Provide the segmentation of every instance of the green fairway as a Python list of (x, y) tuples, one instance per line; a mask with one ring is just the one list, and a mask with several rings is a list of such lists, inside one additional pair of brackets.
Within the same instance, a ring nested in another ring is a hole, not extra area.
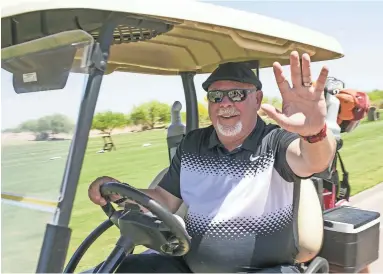
[[(342, 137), (343, 141), (343, 147), (340, 152), (343, 161), (346, 169), (349, 173), (349, 178), (352, 189), (351, 194), (354, 195), (383, 181), (383, 120), (373, 122), (368, 122), (361, 125), (353, 132), (348, 135), (344, 134)], [(340, 165), (338, 165), (339, 172), (341, 172)]]
[[(88, 198), (87, 191), (90, 182), (97, 177), (103, 175), (111, 176), (140, 188), (145, 188), (158, 173), (169, 164), (168, 159), (165, 130), (150, 131), (117, 135), (113, 137), (117, 150), (110, 153), (97, 153), (103, 146), (102, 138), (90, 138), (78, 187), (70, 225), (72, 232), (71, 243), (68, 253), (69, 257), (88, 234), (101, 222), (106, 218), (101, 208), (91, 203)], [(70, 141), (58, 141), (54, 142), (28, 142), (18, 146), (2, 146), (2, 191), (13, 192), (50, 199), (56, 199), (59, 191), (69, 147)], [(365, 123), (350, 134), (343, 135), (344, 145), (341, 154), (346, 167), (350, 174), (350, 182), (352, 186), (352, 195), (383, 181), (383, 163), (381, 159), (383, 154), (383, 121), (369, 123)], [(10, 272), (35, 271), (33, 264), (37, 259), (37, 253), (34, 257), (29, 255), (38, 252), (41, 242), (43, 223), (47, 221), (48, 213), (38, 214), (32, 214), (26, 209), (16, 209), (9, 210), (2, 203), (2, 228), (3, 240), (5, 235), (11, 236), (6, 245), (2, 243), (2, 272)], [(105, 259), (113, 247), (118, 237), (118, 230), (113, 227), (89, 249), (77, 271), (93, 266)], [(20, 249), (19, 257), (29, 256), (31, 261), (28, 266), (21, 264), (11, 266), (10, 262), (17, 263), (16, 252)], [(27, 225), (29, 220), (37, 221), (38, 225)], [(15, 243), (20, 239), (24, 240), (23, 246)], [(143, 251), (139, 247), (136, 252)], [(52, 157), (62, 157), (51, 160)], [(143, 144), (152, 144), (144, 147)]]

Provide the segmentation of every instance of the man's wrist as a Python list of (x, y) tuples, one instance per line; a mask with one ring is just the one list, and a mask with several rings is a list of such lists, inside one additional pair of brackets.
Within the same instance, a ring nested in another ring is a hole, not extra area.
[(324, 126), (321, 131), (314, 135), (306, 136), (299, 135), (304, 140), (309, 143), (316, 143), (321, 141), (327, 137), (327, 125), (325, 122)]

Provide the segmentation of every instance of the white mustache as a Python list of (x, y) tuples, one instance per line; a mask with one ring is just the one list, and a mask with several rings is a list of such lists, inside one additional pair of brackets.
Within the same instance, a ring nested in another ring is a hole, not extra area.
[(241, 114), (238, 112), (240, 111), (238, 111), (234, 108), (220, 108), (218, 112), (218, 115), (221, 116), (232, 116)]

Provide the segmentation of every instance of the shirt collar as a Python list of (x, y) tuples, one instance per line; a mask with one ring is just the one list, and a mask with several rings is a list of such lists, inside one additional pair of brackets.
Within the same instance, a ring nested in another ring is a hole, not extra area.
[[(255, 127), (248, 137), (246, 138), (241, 147), (241, 148), (255, 152), (257, 148), (257, 144), (259, 140), (262, 136), (264, 131), (265, 125), (265, 123), (260, 116), (257, 116), (257, 122)], [(214, 128), (209, 139), (209, 149), (219, 146), (223, 147), (223, 146), (219, 139), (215, 130)]]

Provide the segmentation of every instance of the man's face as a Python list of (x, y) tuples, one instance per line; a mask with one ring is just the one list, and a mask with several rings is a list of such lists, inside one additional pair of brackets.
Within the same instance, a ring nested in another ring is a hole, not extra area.
[(233, 102), (225, 95), (221, 102), (214, 103), (209, 100), (209, 116), (217, 132), (221, 138), (227, 139), (240, 137), (245, 134), (249, 134), (253, 128), (257, 117), (257, 111), (259, 110), (262, 99), (262, 91), (255, 91), (255, 86), (251, 84), (243, 83), (232, 81), (228, 81), (217, 81), (210, 85), (208, 91), (213, 91), (220, 90), (225, 91), (229, 90), (244, 89), (253, 90), (253, 92), (248, 92), (246, 100), (239, 102)]

